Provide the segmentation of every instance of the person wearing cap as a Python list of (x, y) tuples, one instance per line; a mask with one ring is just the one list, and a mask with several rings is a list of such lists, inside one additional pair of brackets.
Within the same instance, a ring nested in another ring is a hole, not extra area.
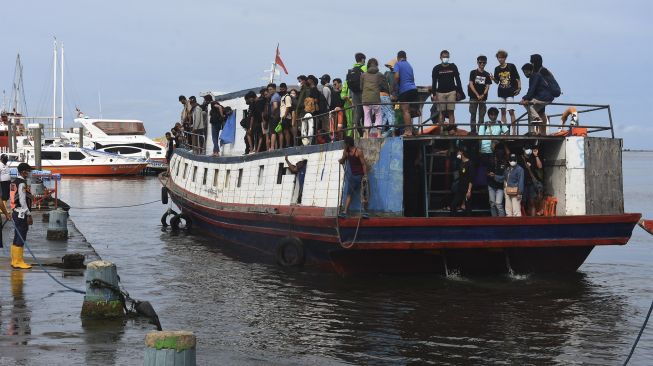
[(6, 203), (9, 199), (10, 195), (10, 185), (11, 179), (8, 164), (8, 157), (5, 153), (0, 156), (0, 191), (1, 189), (0, 195), (2, 202), (4, 208), (7, 209)]
[(18, 177), (13, 181), (18, 190), (14, 197), (14, 202), (15, 208), (12, 214), (15, 230), (15, 234), (11, 249), (11, 267), (21, 269), (31, 269), (30, 265), (24, 262), (24, 246), (29, 226), (33, 223), (31, 214), (32, 198), (29, 186), (26, 179), (32, 169), (27, 163), (20, 163), (17, 168), (18, 172)]
[(517, 162), (517, 157), (514, 153), (509, 155), (509, 165), (505, 171), (504, 176), (504, 184), (505, 206), (506, 216), (511, 217), (517, 217), (521, 216), (521, 202), (524, 191), (524, 170)]
[(465, 216), (469, 216), (471, 212), (471, 200), (474, 174), (472, 162), (469, 158), (467, 150), (461, 146), (456, 157), (460, 161), (458, 182), (450, 208), (451, 212), (451, 216), (458, 216), (458, 207), (463, 207), (464, 213)]

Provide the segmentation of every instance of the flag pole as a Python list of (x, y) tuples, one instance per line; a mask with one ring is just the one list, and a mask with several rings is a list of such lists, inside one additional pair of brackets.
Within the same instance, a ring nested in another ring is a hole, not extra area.
[(275, 52), (275, 58), (273, 64), (272, 70), (270, 78), (270, 83), (272, 83), (274, 82), (274, 78), (276, 71), (276, 65), (277, 67), (276, 61), (276, 57), (278, 53), (278, 50), (279, 44), (278, 42), (277, 47)]

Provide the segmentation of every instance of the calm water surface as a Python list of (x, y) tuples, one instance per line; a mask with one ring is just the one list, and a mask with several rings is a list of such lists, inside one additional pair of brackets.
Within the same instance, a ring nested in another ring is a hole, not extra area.
[[(72, 219), (102, 257), (116, 263), (124, 285), (133, 297), (151, 301), (159, 314), (164, 328), (193, 330), (198, 336), (198, 363), (203, 364), (315, 364), (326, 365), (349, 364), (398, 365), (419, 364), (522, 364), (555, 365), (582, 364), (613, 365), (623, 363), (653, 297), (651, 277), (653, 258), (653, 237), (637, 227), (628, 246), (596, 248), (577, 274), (561, 276), (442, 277), (438, 276), (368, 276), (360, 278), (343, 278), (336, 275), (282, 270), (276, 266), (235, 259), (210, 238), (162, 232), (159, 220), (165, 208), (159, 203), (140, 207), (119, 209), (70, 210)], [(103, 205), (110, 206), (154, 201), (161, 196), (158, 179), (140, 177), (123, 179), (64, 179), (61, 197), (74, 207)], [(626, 209), (653, 219), (653, 193), (648, 175), (652, 167), (653, 153), (624, 153), (624, 177)], [(138, 363), (142, 358), (142, 338), (152, 328), (145, 323), (111, 336), (118, 349), (97, 357), (105, 362), (120, 364)], [(653, 365), (653, 327), (652, 323), (643, 335), (631, 365)]]

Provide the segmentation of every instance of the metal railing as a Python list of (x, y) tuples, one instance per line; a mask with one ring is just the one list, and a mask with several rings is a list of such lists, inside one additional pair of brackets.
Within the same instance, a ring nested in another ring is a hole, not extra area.
[[(538, 134), (532, 132), (536, 127), (545, 130), (549, 128), (569, 129), (576, 128), (584, 128), (587, 134), (608, 131), (613, 139), (614, 137), (613, 123), (610, 106), (604, 105), (577, 103), (528, 103), (524, 105), (518, 102), (485, 101), (481, 102), (475, 101), (460, 101), (456, 102), (436, 101), (426, 101), (424, 102), (397, 102), (365, 104), (367, 105), (392, 106), (394, 111), (394, 106), (407, 104), (413, 106), (417, 106), (419, 111), (423, 110), (424, 106), (433, 105), (455, 104), (459, 105), (482, 104), (489, 106), (500, 106), (518, 105), (528, 108), (532, 106), (561, 107), (567, 108), (575, 106), (577, 115), (600, 111), (607, 111), (607, 121), (606, 125), (571, 123), (534, 123), (528, 110), (515, 119), (515, 123), (508, 122), (500, 124), (515, 130), (504, 138), (516, 139), (551, 136), (546, 134), (546, 132)], [(297, 119), (297, 125), (292, 127), (298, 129), (295, 145), (309, 142), (313, 144), (318, 137), (329, 137), (333, 139), (341, 139), (344, 135), (349, 133), (362, 135), (361, 131), (379, 128), (392, 132), (409, 128), (413, 130), (413, 135), (423, 135), (426, 128), (439, 127), (440, 137), (450, 136), (445, 132), (461, 126), (469, 126), (471, 131), (473, 126), (478, 126), (478, 122), (461, 123), (457, 121), (464, 120), (459, 113), (454, 124), (446, 122), (436, 122), (439, 112), (430, 116), (424, 120), (422, 114), (411, 118), (411, 123), (414, 118), (418, 118), (417, 124), (397, 124), (391, 125), (385, 124), (373, 126), (355, 126), (343, 128), (333, 131), (316, 132), (311, 134), (301, 134), (303, 124), (311, 122), (313, 131), (318, 131), (317, 124), (319, 120), (332, 121), (336, 113), (345, 113), (359, 106), (349, 106), (339, 111), (331, 111)], [(451, 135), (457, 138), (482, 139), (487, 137), (470, 134), (465, 136), (457, 135)], [(548, 121), (556, 117), (561, 117), (562, 113), (546, 114)], [(521, 136), (519, 131), (520, 127), (529, 129), (529, 134)], [(328, 125), (336, 125), (331, 121)]]
[(187, 150), (191, 151), (195, 154), (199, 154), (204, 155), (206, 152), (206, 138), (203, 134), (199, 134), (186, 131), (183, 131), (183, 137), (181, 143), (181, 147)]

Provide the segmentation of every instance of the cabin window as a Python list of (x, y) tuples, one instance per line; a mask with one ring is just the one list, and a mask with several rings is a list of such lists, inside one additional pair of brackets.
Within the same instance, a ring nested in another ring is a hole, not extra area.
[(187, 175), (187, 173), (188, 163), (185, 163), (184, 166), (183, 175), (182, 173), (183, 179), (186, 179)]
[(237, 182), (237, 186), (238, 188), (241, 187), (242, 177), (243, 173), (243, 169), (241, 169), (243, 168), (239, 169)]
[(279, 163), (278, 168), (277, 180), (277, 184), (281, 184), (283, 175), (286, 173), (286, 168), (284, 167), (284, 163)]
[(69, 154), (69, 160), (82, 160), (86, 157), (83, 153), (76, 151), (71, 151)]
[(262, 184), (263, 180), (264, 169), (264, 165), (260, 165), (259, 168), (258, 175), (258, 179), (257, 184), (260, 185)]
[(41, 158), (44, 160), (61, 160), (61, 152), (59, 151), (42, 151), (41, 154)]
[(114, 147), (106, 148), (103, 150), (110, 153), (121, 154), (137, 154), (141, 153), (141, 149), (125, 146), (122, 146), (118, 147)]
[(180, 160), (177, 161), (176, 172), (176, 176), (179, 176)]
[(226, 172), (224, 186), (226, 188), (230, 187), (229, 186), (230, 170), (227, 170)]
[(219, 168), (214, 170), (213, 182), (213, 186), (216, 187), (217, 187), (218, 183)]
[(197, 170), (197, 166), (193, 166), (192, 181), (193, 182), (195, 182)]
[(202, 185), (206, 185), (208, 170), (208, 168), (204, 168), (203, 176)]

